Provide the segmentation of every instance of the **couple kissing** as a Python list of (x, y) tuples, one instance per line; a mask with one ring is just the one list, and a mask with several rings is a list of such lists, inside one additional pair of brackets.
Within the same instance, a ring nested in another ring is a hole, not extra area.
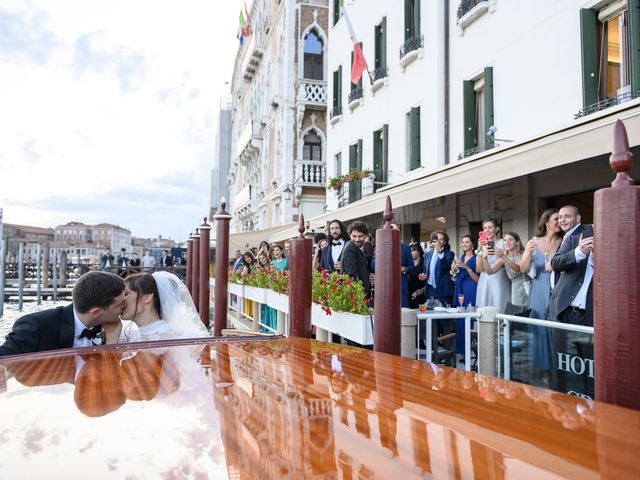
[(78, 279), (73, 290), (73, 303), (65, 307), (59, 307), (23, 316), (16, 321), (4, 344), (0, 346), (0, 357), (4, 356), (59, 349), (87, 347), (95, 344), (202, 337), (210, 335), (201, 321), (186, 287), (177, 276), (164, 270), (152, 274), (142, 273), (129, 276), (124, 280), (118, 276), (107, 272), (88, 272)]

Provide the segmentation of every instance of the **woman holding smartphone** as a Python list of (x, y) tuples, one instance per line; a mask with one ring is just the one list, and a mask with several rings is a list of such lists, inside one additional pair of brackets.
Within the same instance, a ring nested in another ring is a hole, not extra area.
[[(558, 223), (558, 210), (552, 208), (544, 211), (539, 219), (537, 234), (528, 242), (519, 264), (521, 272), (526, 273), (532, 278), (528, 302), (532, 318), (547, 319), (546, 314), (551, 294), (551, 288), (550, 277), (552, 272), (551, 259), (558, 248), (562, 239), (562, 231)], [(551, 340), (551, 332), (549, 328), (534, 326), (530, 326), (529, 331), (534, 335), (533, 366), (539, 373), (543, 384), (547, 385), (551, 374), (552, 361)]]
[(478, 258), (476, 266), (476, 272), (480, 274), (478, 282), (476, 301), (476, 306), (490, 306), (495, 307), (503, 311), (510, 300), (511, 296), (511, 284), (504, 268), (504, 260), (496, 257), (496, 249), (504, 249), (504, 243), (499, 237), (499, 228), (495, 219), (488, 218), (483, 221), (483, 229), (479, 235), (479, 243), (482, 249), (482, 255)]
[(525, 281), (529, 280), (528, 276), (521, 271), (519, 264), (523, 250), (520, 238), (518, 234), (514, 232), (505, 233), (503, 240), (504, 244), (504, 250), (496, 250), (496, 256), (504, 261), (505, 269), (508, 276), (511, 282), (511, 303), (515, 306), (526, 306), (528, 303), (528, 294), (525, 288)]

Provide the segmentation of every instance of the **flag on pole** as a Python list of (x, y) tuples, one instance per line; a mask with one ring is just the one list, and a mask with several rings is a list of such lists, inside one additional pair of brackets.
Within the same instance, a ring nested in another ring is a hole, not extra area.
[(357, 40), (345, 6), (344, 5), (344, 0), (340, 0), (340, 5), (342, 8), (342, 12), (349, 35), (353, 43), (353, 61), (351, 71), (351, 83), (356, 84), (358, 83), (364, 71), (368, 70), (368, 66), (365, 59), (361, 46)]
[(241, 8), (239, 16), (239, 26), (237, 32), (237, 37), (241, 45), (244, 43), (245, 38), (250, 36), (252, 32), (251, 24), (249, 15), (246, 7), (246, 3), (243, 2), (243, 8)]

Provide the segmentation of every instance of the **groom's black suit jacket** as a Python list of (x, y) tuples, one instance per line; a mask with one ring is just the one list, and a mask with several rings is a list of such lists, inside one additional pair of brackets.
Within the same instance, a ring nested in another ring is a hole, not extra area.
[(7, 336), (5, 342), (0, 348), (0, 357), (10, 355), (59, 349), (72, 347), (74, 339), (74, 323), (73, 304), (63, 307), (58, 307), (24, 316), (16, 321), (11, 332)]

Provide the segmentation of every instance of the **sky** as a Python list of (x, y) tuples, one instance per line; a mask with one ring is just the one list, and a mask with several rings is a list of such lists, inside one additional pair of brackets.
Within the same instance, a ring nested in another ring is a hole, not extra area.
[(81, 0), (1, 0), (0, 5), (0, 201), (5, 223), (49, 227), (74, 221), (92, 224), (107, 222), (128, 228), (134, 236), (186, 239), (209, 211), (210, 181), (220, 96), (228, 90), (238, 43), (236, 36), (241, 0)]

